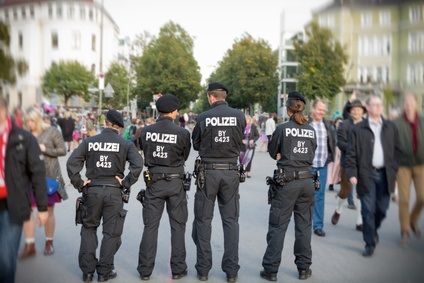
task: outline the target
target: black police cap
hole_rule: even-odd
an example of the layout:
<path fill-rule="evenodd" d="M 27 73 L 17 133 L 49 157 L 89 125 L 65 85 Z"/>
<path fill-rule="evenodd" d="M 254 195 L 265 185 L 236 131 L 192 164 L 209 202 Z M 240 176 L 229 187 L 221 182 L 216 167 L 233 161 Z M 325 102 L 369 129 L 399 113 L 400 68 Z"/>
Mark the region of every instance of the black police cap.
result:
<path fill-rule="evenodd" d="M 288 94 L 288 100 L 299 100 L 306 104 L 306 101 L 302 94 L 296 91 L 293 91 Z"/>
<path fill-rule="evenodd" d="M 122 114 L 116 110 L 114 109 L 109 109 L 106 115 L 106 119 L 113 124 L 118 126 L 122 128 L 124 128 L 124 124 Z"/>
<path fill-rule="evenodd" d="M 180 105 L 178 98 L 174 95 L 170 94 L 168 94 L 161 96 L 156 102 L 156 107 L 159 112 L 164 113 L 169 113 L 174 111 L 178 109 Z"/>
<path fill-rule="evenodd" d="M 220 90 L 224 90 L 228 95 L 228 90 L 225 85 L 222 84 L 218 82 L 213 82 L 209 84 L 208 87 L 207 91 L 210 92 L 208 91 Z"/>

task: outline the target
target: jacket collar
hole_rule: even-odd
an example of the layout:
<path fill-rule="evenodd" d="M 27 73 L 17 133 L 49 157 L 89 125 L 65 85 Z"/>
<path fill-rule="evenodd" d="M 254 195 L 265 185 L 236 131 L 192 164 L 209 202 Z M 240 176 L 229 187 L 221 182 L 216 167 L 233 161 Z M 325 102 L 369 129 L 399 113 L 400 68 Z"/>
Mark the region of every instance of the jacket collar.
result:
<path fill-rule="evenodd" d="M 216 102 L 212 104 L 210 108 L 212 108 L 222 105 L 228 105 L 228 103 L 226 101 L 222 100 L 220 101 L 216 101 Z"/>
<path fill-rule="evenodd" d="M 173 119 L 169 117 L 163 116 L 161 116 L 157 118 L 156 122 L 164 121 L 173 122 Z"/>
<path fill-rule="evenodd" d="M 101 131 L 104 133 L 111 133 L 118 134 L 120 133 L 116 130 L 111 128 L 105 128 Z"/>
<path fill-rule="evenodd" d="M 363 119 L 360 123 L 361 127 L 370 129 L 371 130 L 370 124 L 369 123 L 369 119 L 367 115 L 367 118 L 363 118 Z M 386 127 L 387 123 L 385 118 L 382 116 L 381 115 L 382 127 L 382 128 Z"/>

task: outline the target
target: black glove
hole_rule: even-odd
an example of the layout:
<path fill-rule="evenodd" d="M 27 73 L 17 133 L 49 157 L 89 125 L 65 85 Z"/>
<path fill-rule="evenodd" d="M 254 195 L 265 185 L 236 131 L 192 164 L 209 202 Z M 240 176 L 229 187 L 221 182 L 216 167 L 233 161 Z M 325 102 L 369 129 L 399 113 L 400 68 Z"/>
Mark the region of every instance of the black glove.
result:
<path fill-rule="evenodd" d="M 128 203 L 130 195 L 130 190 L 129 188 L 125 188 L 121 190 L 122 199 L 124 203 Z"/>

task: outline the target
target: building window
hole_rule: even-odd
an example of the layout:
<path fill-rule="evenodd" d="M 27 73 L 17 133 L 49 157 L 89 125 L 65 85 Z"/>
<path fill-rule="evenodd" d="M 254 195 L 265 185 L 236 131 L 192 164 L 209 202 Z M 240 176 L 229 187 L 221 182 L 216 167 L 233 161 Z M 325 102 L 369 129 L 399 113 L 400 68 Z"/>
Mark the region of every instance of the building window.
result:
<path fill-rule="evenodd" d="M 93 19 L 93 11 L 90 7 L 89 12 L 89 20 L 92 21 Z"/>
<path fill-rule="evenodd" d="M 52 32 L 51 35 L 51 44 L 53 49 L 58 49 L 59 45 L 58 33 L 56 32 Z"/>
<path fill-rule="evenodd" d="M 361 27 L 370 27 L 372 24 L 372 13 L 370 12 L 365 12 L 361 14 Z"/>
<path fill-rule="evenodd" d="M 408 35 L 408 49 L 409 53 L 419 53 L 424 52 L 424 32 L 410 32 Z"/>
<path fill-rule="evenodd" d="M 407 83 L 410 85 L 424 84 L 424 64 L 408 64 L 407 69 Z"/>
<path fill-rule="evenodd" d="M 86 18 L 86 13 L 85 6 L 81 6 L 80 9 L 80 18 L 83 20 L 87 19 Z"/>
<path fill-rule="evenodd" d="M 68 18 L 73 19 L 74 15 L 74 8 L 73 6 L 69 6 L 68 9 Z"/>
<path fill-rule="evenodd" d="M 31 4 L 29 10 L 30 8 L 30 16 L 33 20 L 35 16 L 34 8 L 33 4 L 32 6 Z"/>
<path fill-rule="evenodd" d="M 91 45 L 92 51 L 96 51 L 96 35 L 94 34 L 92 34 L 91 41 Z"/>
<path fill-rule="evenodd" d="M 323 27 L 334 27 L 335 25 L 335 19 L 334 15 L 324 15 L 319 17 L 319 25 Z"/>
<path fill-rule="evenodd" d="M 18 13 L 16 9 L 17 8 L 13 8 L 13 19 L 16 20 L 18 19 Z"/>
<path fill-rule="evenodd" d="M 391 22 L 391 16 L 390 11 L 381 11 L 379 15 L 380 21 L 380 26 L 389 26 Z"/>
<path fill-rule="evenodd" d="M 56 15 L 58 18 L 62 18 L 62 6 L 61 4 L 57 4 L 56 9 Z"/>
<path fill-rule="evenodd" d="M 51 4 L 49 4 L 48 7 L 48 14 L 49 18 L 52 18 L 53 16 L 53 9 Z"/>
<path fill-rule="evenodd" d="M 27 8 L 23 7 L 21 9 L 21 15 L 24 20 L 26 17 L 26 9 Z"/>
<path fill-rule="evenodd" d="M 80 49 L 81 45 L 81 35 L 79 31 L 74 31 L 73 34 L 73 38 L 72 45 L 73 49 Z"/>
<path fill-rule="evenodd" d="M 411 6 L 409 9 L 409 15 L 410 23 L 415 23 L 419 22 L 420 18 L 420 10 L 419 6 Z"/>
<path fill-rule="evenodd" d="M 24 49 L 23 48 L 23 35 L 21 31 L 19 31 L 18 34 L 18 45 L 20 50 Z"/>

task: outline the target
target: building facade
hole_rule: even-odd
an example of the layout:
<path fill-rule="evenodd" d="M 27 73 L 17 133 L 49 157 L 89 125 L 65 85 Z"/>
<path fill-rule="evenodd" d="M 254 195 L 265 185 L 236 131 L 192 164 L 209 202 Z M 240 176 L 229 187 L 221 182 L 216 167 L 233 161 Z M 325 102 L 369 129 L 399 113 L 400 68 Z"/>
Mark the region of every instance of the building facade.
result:
<path fill-rule="evenodd" d="M 402 92 L 409 91 L 415 92 L 419 97 L 420 102 L 423 107 L 424 85 L 424 0 L 335 0 L 324 7 L 314 12 L 313 16 L 320 26 L 329 28 L 344 47 L 349 57 L 345 70 L 345 77 L 347 81 L 346 92 L 357 89 L 385 94 L 387 99 L 391 96 L 393 106 L 397 103 L 399 96 Z"/>
<path fill-rule="evenodd" d="M 28 70 L 23 76 L 18 78 L 15 86 L 4 89 L 9 98 L 10 105 L 24 108 L 43 101 L 43 96 L 48 96 L 52 94 L 42 94 L 41 81 L 43 75 L 53 62 L 75 60 L 81 63 L 97 77 L 100 73 L 101 33 L 103 34 L 102 69 L 104 73 L 110 63 L 117 58 L 119 28 L 108 12 L 103 9 L 101 4 L 93 0 L 74 0 L 66 1 L 40 0 L 36 1 L 24 0 L 0 0 L 0 20 L 8 24 L 10 28 L 10 49 L 13 57 L 25 60 L 28 66 Z M 80 103 L 79 99 L 74 99 L 70 104 Z M 103 33 L 101 31 L 102 13 L 103 11 Z M 56 101 L 59 105 L 62 101 Z"/>

